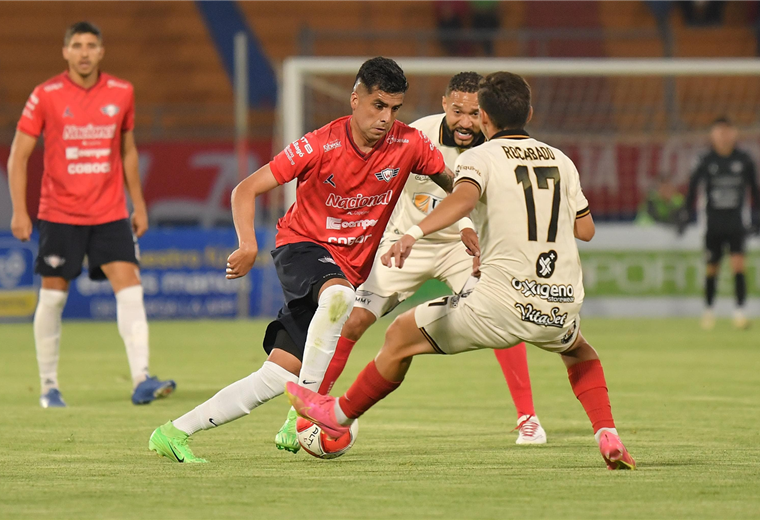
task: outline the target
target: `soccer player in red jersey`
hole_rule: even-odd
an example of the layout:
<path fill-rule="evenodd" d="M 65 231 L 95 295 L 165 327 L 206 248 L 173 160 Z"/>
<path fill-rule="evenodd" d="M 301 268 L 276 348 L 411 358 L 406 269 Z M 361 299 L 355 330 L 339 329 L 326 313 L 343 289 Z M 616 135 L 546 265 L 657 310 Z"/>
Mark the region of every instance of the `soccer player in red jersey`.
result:
<path fill-rule="evenodd" d="M 62 313 L 66 302 L 70 282 L 80 274 L 85 254 L 88 259 L 89 275 L 92 280 L 108 279 L 116 296 L 118 329 L 125 343 L 133 384 L 133 404 L 145 404 L 171 393 L 176 385 L 172 380 L 162 381 L 148 375 L 148 329 L 138 265 L 136 239 L 148 229 L 147 213 L 139 179 L 138 156 L 134 138 L 134 95 L 132 84 L 98 70 L 104 51 L 100 29 L 87 22 L 79 22 L 68 28 L 64 38 L 63 57 L 68 63 L 68 70 L 37 86 L 29 97 L 19 121 L 8 162 L 8 172 L 13 211 L 11 227 L 15 237 L 23 241 L 31 239 L 32 227 L 26 204 L 27 164 L 39 136 L 44 135 L 44 168 L 38 217 L 40 238 L 39 252 L 34 271 L 43 277 L 34 320 L 34 335 L 41 382 L 41 406 L 46 407 L 65 407 L 58 385 L 57 374 Z M 125 182 L 135 209 L 130 223 L 124 191 Z"/>
<path fill-rule="evenodd" d="M 263 342 L 268 358 L 259 370 L 223 389 L 213 397 L 183 416 L 156 429 L 151 436 L 148 448 L 176 462 L 206 462 L 192 454 L 187 445 L 188 436 L 200 430 L 212 428 L 244 416 L 254 408 L 283 393 L 286 383 L 295 382 L 317 391 L 333 354 L 342 328 L 354 305 L 356 287 L 368 277 L 383 232 L 410 173 L 428 175 L 447 192 L 451 192 L 453 175 L 445 165 L 442 154 L 424 134 L 395 120 L 407 89 L 407 82 L 402 70 L 393 60 L 379 57 L 364 62 L 357 75 L 350 100 L 353 115 L 338 119 L 292 143 L 269 163 L 240 183 L 232 193 L 232 211 L 240 246 L 228 259 L 227 278 L 238 278 L 248 273 L 257 257 L 258 249 L 254 229 L 255 197 L 297 178 L 296 201 L 277 225 L 276 247 L 272 255 L 285 296 L 285 305 L 267 329 Z"/>

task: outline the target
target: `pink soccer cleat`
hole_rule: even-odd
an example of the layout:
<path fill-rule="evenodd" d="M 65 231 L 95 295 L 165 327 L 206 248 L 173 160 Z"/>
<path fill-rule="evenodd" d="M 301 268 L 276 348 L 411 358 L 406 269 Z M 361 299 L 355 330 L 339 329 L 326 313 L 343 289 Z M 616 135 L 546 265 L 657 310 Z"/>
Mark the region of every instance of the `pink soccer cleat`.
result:
<path fill-rule="evenodd" d="M 347 433 L 350 427 L 341 425 L 336 418 L 334 410 L 336 400 L 333 396 L 319 394 L 303 387 L 293 382 L 287 382 L 285 392 L 291 404 L 299 415 L 311 421 L 321 427 L 324 432 L 331 438 L 336 439 Z"/>
<path fill-rule="evenodd" d="M 600 451 L 606 463 L 609 470 L 632 470 L 636 468 L 636 463 L 623 444 L 619 437 L 613 433 L 608 431 L 603 431 L 600 437 L 599 442 Z"/>

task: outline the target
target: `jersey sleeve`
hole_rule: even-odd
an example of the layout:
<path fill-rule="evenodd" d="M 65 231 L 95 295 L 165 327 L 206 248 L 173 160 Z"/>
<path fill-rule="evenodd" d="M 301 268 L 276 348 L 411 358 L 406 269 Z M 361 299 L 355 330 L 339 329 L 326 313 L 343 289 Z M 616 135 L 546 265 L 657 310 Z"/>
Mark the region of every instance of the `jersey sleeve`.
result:
<path fill-rule="evenodd" d="M 122 132 L 128 132 L 134 130 L 135 107 L 134 90 L 131 90 L 129 98 L 128 105 L 126 108 L 124 117 L 122 123 Z"/>
<path fill-rule="evenodd" d="M 323 148 L 319 145 L 316 133 L 312 132 L 300 139 L 291 143 L 281 152 L 269 162 L 272 173 L 279 184 L 284 184 L 311 171 L 319 164 L 320 152 Z"/>
<path fill-rule="evenodd" d="M 468 182 L 473 184 L 478 187 L 482 196 L 486 188 L 488 180 L 488 169 L 486 161 L 478 154 L 473 150 L 467 150 L 458 157 L 455 166 L 455 175 L 454 186 L 462 182 Z"/>
<path fill-rule="evenodd" d="M 412 166 L 411 171 L 423 175 L 435 175 L 445 171 L 445 162 L 442 154 L 430 139 L 420 130 L 416 130 L 415 148 L 416 154 L 416 160 Z"/>
<path fill-rule="evenodd" d="M 34 137 L 38 137 L 42 132 L 44 128 L 45 118 L 45 114 L 43 100 L 40 96 L 43 90 L 38 86 L 31 94 L 28 99 L 22 112 L 22 114 L 16 129 Z"/>
<path fill-rule="evenodd" d="M 574 198 L 576 211 L 576 219 L 579 218 L 584 217 L 590 214 L 590 210 L 589 203 L 583 192 L 580 180 L 580 176 L 576 166 L 571 160 L 566 159 L 569 164 L 570 172 L 571 172 L 569 197 Z"/>

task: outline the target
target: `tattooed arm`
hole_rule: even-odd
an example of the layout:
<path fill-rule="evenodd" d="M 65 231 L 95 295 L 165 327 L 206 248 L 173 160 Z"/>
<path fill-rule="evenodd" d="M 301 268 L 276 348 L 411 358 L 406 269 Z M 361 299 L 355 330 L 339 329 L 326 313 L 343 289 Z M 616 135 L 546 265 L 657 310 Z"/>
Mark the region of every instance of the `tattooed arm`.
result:
<path fill-rule="evenodd" d="M 454 177 L 454 173 L 446 166 L 444 172 L 430 176 L 430 179 L 443 189 L 447 194 L 451 194 L 453 189 Z"/>

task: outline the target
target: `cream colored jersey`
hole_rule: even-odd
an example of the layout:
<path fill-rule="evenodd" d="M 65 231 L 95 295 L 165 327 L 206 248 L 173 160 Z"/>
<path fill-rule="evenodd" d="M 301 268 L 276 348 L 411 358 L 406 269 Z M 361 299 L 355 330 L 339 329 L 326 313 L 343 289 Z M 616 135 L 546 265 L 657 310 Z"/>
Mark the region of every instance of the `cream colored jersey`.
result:
<path fill-rule="evenodd" d="M 384 240 L 396 240 L 411 227 L 420 223 L 446 195 L 446 192 L 426 176 L 422 175 L 411 174 L 407 181 L 386 229 Z M 419 130 L 431 140 L 442 153 L 446 166 L 453 170 L 461 149 L 443 144 L 442 139 L 442 126 L 445 115 L 442 113 L 421 118 L 409 125 Z M 425 236 L 424 240 L 433 242 L 444 241 L 460 241 L 458 225 L 455 224 L 438 232 Z"/>
<path fill-rule="evenodd" d="M 589 213 L 588 203 L 582 191 L 577 170 L 572 161 L 561 151 L 529 137 L 497 134 L 493 139 L 460 155 L 456 163 L 455 183 L 470 182 L 480 187 L 481 196 L 471 216 L 479 235 L 481 251 L 481 280 L 475 291 L 489 302 L 488 314 L 510 311 L 523 322 L 525 331 L 517 335 L 530 342 L 534 331 L 537 337 L 567 327 L 579 312 L 584 296 L 581 266 L 574 231 L 575 219 Z"/>

